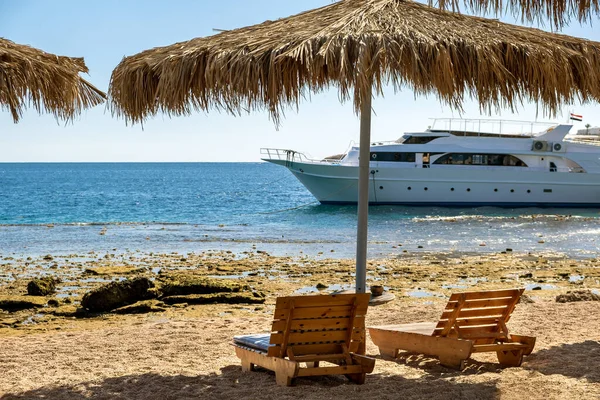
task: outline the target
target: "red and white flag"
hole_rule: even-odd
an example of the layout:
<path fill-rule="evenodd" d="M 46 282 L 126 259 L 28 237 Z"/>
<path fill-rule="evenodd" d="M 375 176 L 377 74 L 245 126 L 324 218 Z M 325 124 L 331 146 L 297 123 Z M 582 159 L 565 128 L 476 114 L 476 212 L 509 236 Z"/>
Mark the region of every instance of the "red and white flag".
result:
<path fill-rule="evenodd" d="M 583 118 L 582 115 L 578 115 L 573 113 L 570 113 L 570 120 L 581 121 L 582 121 Z"/>

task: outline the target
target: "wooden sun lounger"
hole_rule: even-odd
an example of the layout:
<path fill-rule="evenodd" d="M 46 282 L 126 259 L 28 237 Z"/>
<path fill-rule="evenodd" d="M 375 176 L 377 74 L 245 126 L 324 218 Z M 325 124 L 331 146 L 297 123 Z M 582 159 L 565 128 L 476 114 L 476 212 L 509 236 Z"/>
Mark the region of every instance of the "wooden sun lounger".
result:
<path fill-rule="evenodd" d="M 524 289 L 502 290 L 460 293 L 452 294 L 439 322 L 369 327 L 371 339 L 379 348 L 381 354 L 396 358 L 399 349 L 438 357 L 441 364 L 460 369 L 464 368 L 464 361 L 477 352 L 496 352 L 500 364 L 506 366 L 520 366 L 524 355 L 529 355 L 535 346 L 535 337 L 522 336 L 509 333 L 506 325 Z"/>
<path fill-rule="evenodd" d="M 292 379 L 296 377 L 341 374 L 345 375 L 351 380 L 360 384 L 364 383 L 366 374 L 372 372 L 376 359 L 357 354 L 360 344 L 365 341 L 365 318 L 370 294 L 341 294 L 312 296 L 282 297 L 277 299 L 271 333 L 263 335 L 247 335 L 234 337 L 235 353 L 241 360 L 243 371 L 250 371 L 256 365 L 275 371 L 276 382 L 281 385 L 291 385 Z M 323 366 L 322 362 L 329 363 Z"/>

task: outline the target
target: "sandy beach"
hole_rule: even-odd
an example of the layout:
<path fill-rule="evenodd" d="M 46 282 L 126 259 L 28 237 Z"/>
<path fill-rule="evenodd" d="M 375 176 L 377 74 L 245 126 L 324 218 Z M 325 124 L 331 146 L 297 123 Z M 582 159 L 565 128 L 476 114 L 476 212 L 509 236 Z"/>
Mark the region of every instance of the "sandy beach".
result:
<path fill-rule="evenodd" d="M 600 400 L 600 126 L 600 29 L 600 0 L 500 0 L 406 1 L 400 0 L 228 1 L 70 1 L 0 0 L 0 153 L 0 400 L 122 400 L 233 399 Z M 362 328 L 420 322 L 440 358 L 396 350 L 401 345 L 416 348 L 420 340 L 392 332 L 405 343 L 375 345 L 384 334 Z M 270 333 L 270 343 L 249 344 L 235 335 Z M 304 376 L 318 373 L 342 372 L 349 376 Z M 308 363 L 302 375 L 293 363 Z"/>
<path fill-rule="evenodd" d="M 25 294 L 27 281 L 48 271 L 61 279 L 56 294 L 46 299 L 57 299 L 58 305 L 14 312 L 0 312 L 0 394 L 2 399 L 82 399 L 86 398 L 113 399 L 260 398 L 337 398 L 360 399 L 367 397 L 421 399 L 594 399 L 600 398 L 600 322 L 596 317 L 600 309 L 599 301 L 555 302 L 556 296 L 574 290 L 596 291 L 600 286 L 600 264 L 596 259 L 576 260 L 556 254 L 489 254 L 481 255 L 424 253 L 370 261 L 368 282 L 382 284 L 397 297 L 392 303 L 369 308 L 367 325 L 429 321 L 437 320 L 450 292 L 457 291 L 517 287 L 527 287 L 526 299 L 518 305 L 509 324 L 511 332 L 538 337 L 535 351 L 517 368 L 501 368 L 493 354 L 477 354 L 461 372 L 441 366 L 435 358 L 403 353 L 396 359 L 382 357 L 371 341 L 367 341 L 367 354 L 377 358 L 375 369 L 363 385 L 350 384 L 344 377 L 298 378 L 293 387 L 278 387 L 273 373 L 266 371 L 243 373 L 230 342 L 235 334 L 263 332 L 269 329 L 276 296 L 311 293 L 319 283 L 326 292 L 353 284 L 353 261 L 302 257 L 273 257 L 259 250 L 243 254 L 212 252 L 197 254 L 89 254 L 53 255 L 35 259 L 4 257 L 1 261 L 3 269 L 0 298 Z M 67 313 L 68 307 L 75 309 L 85 291 L 131 275 L 132 268 L 135 275 L 160 278 L 160 274 L 184 272 L 236 281 L 263 293 L 266 299 L 264 304 L 173 305 L 164 307 L 164 311 L 121 315 L 110 313 L 85 316 Z M 97 271 L 91 280 L 89 268 Z"/>

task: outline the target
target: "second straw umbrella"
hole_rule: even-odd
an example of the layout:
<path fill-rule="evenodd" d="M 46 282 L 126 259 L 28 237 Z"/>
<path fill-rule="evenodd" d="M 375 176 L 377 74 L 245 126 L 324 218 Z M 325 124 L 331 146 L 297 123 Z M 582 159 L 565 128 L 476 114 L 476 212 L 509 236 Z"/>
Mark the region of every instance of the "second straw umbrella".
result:
<path fill-rule="evenodd" d="M 84 108 L 89 108 L 104 102 L 106 95 L 84 79 L 78 74 L 89 72 L 82 58 L 75 58 L 55 55 L 26 45 L 18 44 L 0 37 L 0 107 L 8 110 L 11 114 L 15 123 L 19 121 L 25 108 L 31 103 L 38 112 L 46 111 L 53 114 L 57 119 L 70 120 Z"/>

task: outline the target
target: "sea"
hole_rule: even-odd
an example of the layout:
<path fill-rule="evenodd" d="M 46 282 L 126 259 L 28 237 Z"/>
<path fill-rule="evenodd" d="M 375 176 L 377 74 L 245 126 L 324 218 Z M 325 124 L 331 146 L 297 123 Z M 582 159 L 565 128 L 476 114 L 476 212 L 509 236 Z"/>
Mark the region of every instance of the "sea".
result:
<path fill-rule="evenodd" d="M 218 250 L 230 250 L 237 253 L 260 250 L 276 255 L 353 258 L 356 250 L 356 206 L 321 205 L 285 168 L 267 163 L 0 163 L 0 256 L 38 256 L 48 254 L 152 252 L 157 253 L 185 253 Z M 597 257 L 600 231 L 600 209 L 504 208 L 487 207 L 468 208 L 370 206 L 369 213 L 368 258 L 399 257 L 419 252 L 452 253 L 484 253 L 510 251 L 521 253 L 557 253 L 576 258 Z"/>

